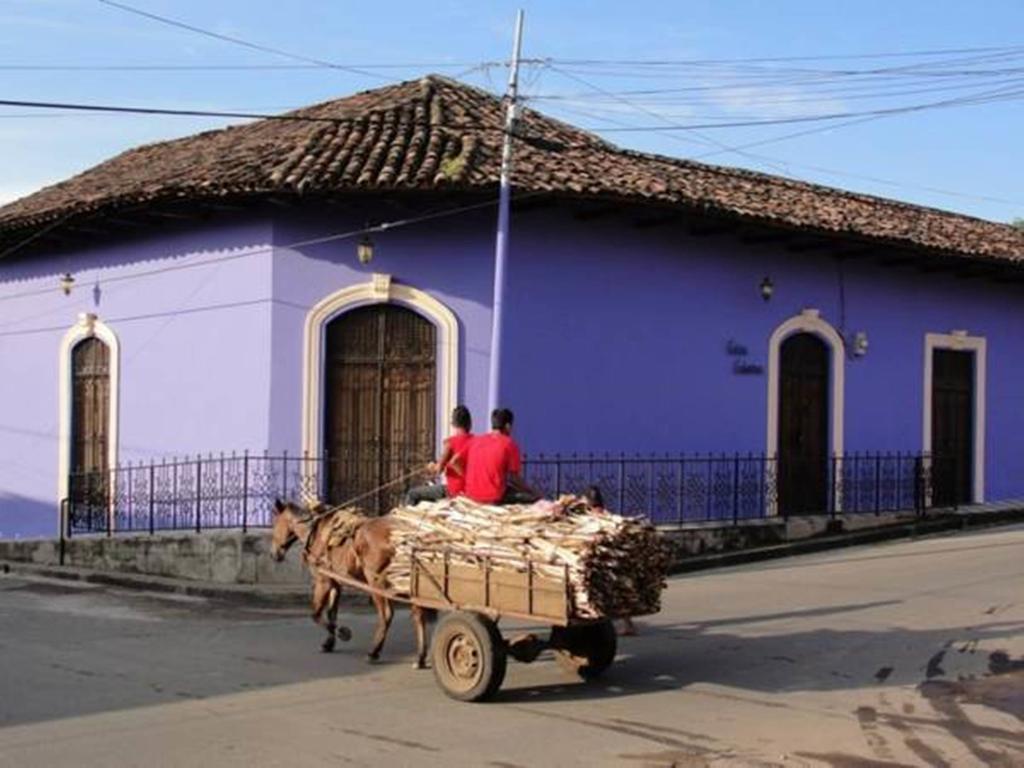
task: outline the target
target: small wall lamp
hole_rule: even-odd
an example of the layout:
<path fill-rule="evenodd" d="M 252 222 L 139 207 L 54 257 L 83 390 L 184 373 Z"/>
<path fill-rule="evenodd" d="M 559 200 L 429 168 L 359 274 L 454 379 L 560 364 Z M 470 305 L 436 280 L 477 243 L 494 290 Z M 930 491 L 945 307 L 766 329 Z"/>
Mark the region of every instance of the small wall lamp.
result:
<path fill-rule="evenodd" d="M 60 279 L 60 287 L 65 296 L 70 295 L 70 294 L 75 283 L 74 277 L 69 272 L 65 272 Z"/>
<path fill-rule="evenodd" d="M 365 265 L 372 261 L 374 253 L 374 243 L 368 235 L 364 235 L 357 244 L 357 256 L 360 263 Z"/>
<path fill-rule="evenodd" d="M 761 296 L 765 302 L 769 301 L 771 299 L 774 292 L 774 284 L 769 276 L 765 276 L 761 282 L 759 287 Z"/>
<path fill-rule="evenodd" d="M 866 332 L 863 331 L 855 333 L 852 346 L 852 352 L 855 357 L 862 357 L 867 354 L 869 346 L 869 340 Z"/>

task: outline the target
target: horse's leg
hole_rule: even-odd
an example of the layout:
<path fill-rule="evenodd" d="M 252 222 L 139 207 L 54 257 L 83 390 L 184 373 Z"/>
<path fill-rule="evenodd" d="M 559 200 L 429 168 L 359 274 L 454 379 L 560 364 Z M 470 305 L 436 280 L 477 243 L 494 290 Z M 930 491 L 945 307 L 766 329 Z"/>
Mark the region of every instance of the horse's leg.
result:
<path fill-rule="evenodd" d="M 341 588 L 339 584 L 332 584 L 330 595 L 327 608 L 328 624 L 328 631 L 330 632 L 343 642 L 347 642 L 351 640 L 352 634 L 350 629 L 346 626 L 337 626 L 337 618 Z"/>
<path fill-rule="evenodd" d="M 376 661 L 379 657 L 393 617 L 393 609 L 389 600 L 379 595 L 374 594 L 372 596 L 377 611 L 378 621 L 374 637 L 374 641 L 368 656 L 369 660 Z"/>
<path fill-rule="evenodd" d="M 335 640 L 333 628 L 323 622 L 323 614 L 329 603 L 333 587 L 329 580 L 317 575 L 314 580 L 312 600 L 312 618 L 315 623 L 326 627 L 328 635 L 321 644 L 321 649 L 324 653 L 333 651 Z"/>
<path fill-rule="evenodd" d="M 411 614 L 415 629 L 417 648 L 417 657 L 414 663 L 414 669 L 427 669 L 426 658 L 427 653 L 426 640 L 426 617 L 424 609 L 415 605 L 411 605 Z"/>

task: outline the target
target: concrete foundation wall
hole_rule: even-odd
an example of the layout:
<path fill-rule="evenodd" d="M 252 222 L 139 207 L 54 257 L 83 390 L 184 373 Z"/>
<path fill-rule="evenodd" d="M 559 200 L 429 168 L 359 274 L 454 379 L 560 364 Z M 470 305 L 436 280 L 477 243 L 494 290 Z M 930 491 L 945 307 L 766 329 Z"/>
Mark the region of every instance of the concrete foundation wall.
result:
<path fill-rule="evenodd" d="M 65 541 L 65 565 L 105 571 L 141 574 L 217 583 L 276 585 L 303 584 L 309 580 L 301 566 L 298 548 L 294 546 L 282 563 L 273 562 L 269 554 L 269 536 L 265 533 L 218 532 L 198 534 L 170 534 L 105 537 L 80 537 Z M 60 557 L 60 542 L 54 539 L 0 541 L 0 560 L 50 565 L 58 565 Z"/>
<path fill-rule="evenodd" d="M 80 537 L 65 541 L 65 564 L 94 570 L 165 577 L 222 584 L 297 585 L 307 583 L 308 577 L 301 566 L 298 547 L 293 547 L 283 563 L 274 563 L 269 554 L 269 534 L 265 531 L 244 534 L 238 531 L 196 533 L 176 533 Z M 664 529 L 663 533 L 676 561 L 695 556 L 764 547 L 826 534 L 857 531 L 913 521 L 914 513 L 889 513 L 878 515 L 807 516 L 788 520 L 774 519 L 746 525 L 691 524 L 685 527 Z M 55 539 L 0 541 L 0 560 L 57 566 L 60 559 L 60 542 Z"/>

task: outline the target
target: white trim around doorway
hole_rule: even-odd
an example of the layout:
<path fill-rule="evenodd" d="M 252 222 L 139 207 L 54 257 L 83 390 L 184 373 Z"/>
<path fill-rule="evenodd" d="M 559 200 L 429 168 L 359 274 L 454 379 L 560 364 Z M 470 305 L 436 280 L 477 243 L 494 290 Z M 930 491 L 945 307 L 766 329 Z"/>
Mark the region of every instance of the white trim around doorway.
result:
<path fill-rule="evenodd" d="M 778 458 L 778 443 L 780 384 L 780 352 L 782 344 L 788 337 L 798 333 L 811 333 L 822 339 L 831 348 L 830 381 L 830 408 L 829 435 L 831 451 L 834 456 L 842 457 L 844 442 L 845 384 L 845 347 L 843 338 L 828 322 L 821 318 L 819 309 L 805 308 L 800 313 L 786 320 L 775 329 L 769 339 L 768 350 L 766 436 L 766 457 L 770 461 Z M 776 494 L 770 494 L 766 502 L 768 516 L 778 514 Z M 835 491 L 834 507 L 838 511 L 842 510 L 842 495 L 838 485 Z M 841 473 L 841 466 L 837 463 L 833 471 Z"/>
<path fill-rule="evenodd" d="M 59 374 L 58 405 L 58 508 L 69 492 L 69 474 L 71 469 L 72 395 L 72 370 L 71 361 L 73 348 L 83 340 L 95 337 L 107 345 L 109 352 L 109 373 L 108 456 L 107 465 L 111 470 L 117 466 L 118 454 L 120 370 L 120 346 L 118 338 L 112 329 L 92 313 L 81 313 L 75 325 L 68 329 L 60 342 L 58 368 Z"/>
<path fill-rule="evenodd" d="M 966 330 L 955 330 L 947 334 L 925 333 L 924 355 L 922 429 L 922 450 L 929 455 L 932 450 L 932 386 L 934 349 L 945 349 L 973 352 L 975 356 L 974 375 L 974 461 L 972 486 L 974 503 L 984 503 L 985 494 L 986 381 L 987 373 L 987 342 L 985 337 L 969 335 Z"/>
<path fill-rule="evenodd" d="M 303 356 L 302 448 L 304 454 L 312 457 L 321 456 L 323 448 L 324 366 L 325 329 L 328 323 L 339 315 L 357 307 L 383 303 L 393 303 L 408 307 L 431 322 L 436 328 L 437 360 L 437 376 L 436 449 L 440 451 L 451 412 L 458 403 L 459 346 L 460 342 L 458 321 L 454 313 L 440 301 L 420 289 L 394 282 L 388 274 L 374 274 L 371 281 L 343 288 L 322 299 L 309 310 L 305 322 Z"/>
<path fill-rule="evenodd" d="M 842 455 L 844 440 L 845 347 L 842 337 L 830 324 L 821 318 L 818 309 L 804 309 L 801 313 L 788 319 L 775 329 L 769 339 L 768 361 L 767 428 L 766 455 L 770 458 L 776 457 L 778 449 L 778 425 L 780 354 L 781 345 L 788 337 L 798 333 L 812 333 L 827 343 L 831 349 L 830 382 L 830 442 L 833 455 Z"/>

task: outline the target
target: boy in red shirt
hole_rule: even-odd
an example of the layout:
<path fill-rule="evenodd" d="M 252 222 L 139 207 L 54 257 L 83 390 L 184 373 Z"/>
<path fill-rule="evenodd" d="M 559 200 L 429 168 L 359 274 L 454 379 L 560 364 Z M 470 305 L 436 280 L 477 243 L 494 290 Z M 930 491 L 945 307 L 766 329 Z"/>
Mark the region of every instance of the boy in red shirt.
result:
<path fill-rule="evenodd" d="M 413 505 L 421 501 L 437 501 L 447 497 L 453 498 L 463 493 L 465 484 L 466 458 L 468 447 L 473 438 L 471 431 L 471 414 L 466 406 L 460 405 L 453 410 L 451 424 L 453 432 L 444 442 L 444 449 L 439 461 L 428 463 L 426 470 L 430 475 L 435 476 L 443 472 L 445 476 L 445 484 L 423 485 L 411 488 L 406 495 L 406 504 Z"/>
<path fill-rule="evenodd" d="M 519 448 L 511 436 L 514 414 L 508 409 L 500 408 L 493 411 L 491 417 L 492 432 L 473 438 L 467 453 L 465 486 L 465 495 L 475 501 L 488 504 L 504 504 L 531 503 L 541 497 L 521 479 L 522 463 Z"/>

